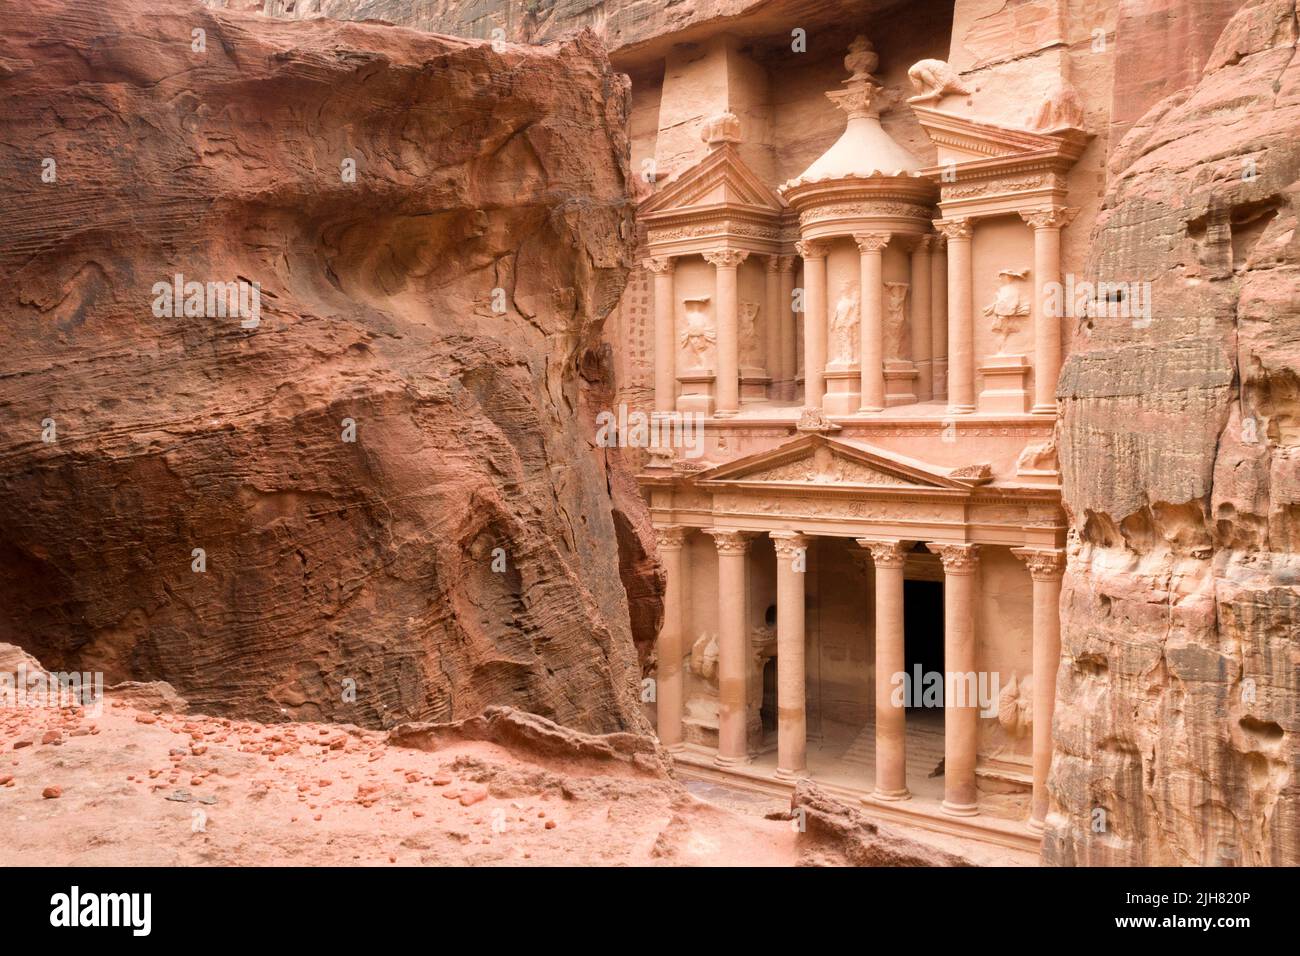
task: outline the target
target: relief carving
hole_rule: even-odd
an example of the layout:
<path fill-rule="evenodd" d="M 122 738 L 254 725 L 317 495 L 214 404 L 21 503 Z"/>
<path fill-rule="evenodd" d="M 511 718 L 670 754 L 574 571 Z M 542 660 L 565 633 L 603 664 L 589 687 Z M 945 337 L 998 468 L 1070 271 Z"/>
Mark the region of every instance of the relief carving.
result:
<path fill-rule="evenodd" d="M 909 283 L 899 282 L 884 282 L 886 292 L 884 340 L 886 360 L 905 360 L 910 349 L 907 332 L 907 303 L 910 287 Z"/>
<path fill-rule="evenodd" d="M 998 337 L 998 354 L 1006 354 L 1008 338 L 1019 329 L 1019 319 L 1030 314 L 1030 303 L 1021 295 L 1021 291 L 1017 283 L 1023 281 L 1028 274 L 1028 270 L 1020 271 L 1004 269 L 998 273 L 1001 281 L 993 301 L 982 310 L 984 315 L 994 317 L 990 328 Z"/>
<path fill-rule="evenodd" d="M 946 61 L 935 59 L 923 59 L 914 64 L 907 72 L 917 93 L 907 100 L 912 103 L 936 102 L 946 95 L 970 95 L 972 91 Z"/>
<path fill-rule="evenodd" d="M 846 280 L 842 285 L 830 322 L 831 346 L 831 363 L 846 367 L 856 363 L 859 352 L 859 292 L 857 283 Z"/>
<path fill-rule="evenodd" d="M 704 370 L 710 368 L 712 351 L 716 343 L 716 332 L 712 326 L 708 310 L 709 296 L 684 299 L 685 323 L 681 339 L 681 346 L 689 357 L 688 366 L 696 370 Z"/>

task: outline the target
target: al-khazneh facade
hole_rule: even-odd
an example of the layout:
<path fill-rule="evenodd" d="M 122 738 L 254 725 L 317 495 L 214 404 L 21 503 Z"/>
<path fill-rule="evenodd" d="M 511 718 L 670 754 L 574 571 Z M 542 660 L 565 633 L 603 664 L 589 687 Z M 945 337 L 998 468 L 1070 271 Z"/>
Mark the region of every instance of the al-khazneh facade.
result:
<path fill-rule="evenodd" d="M 639 209 L 648 297 L 645 362 L 656 416 L 702 415 L 703 455 L 666 444 L 648 450 L 640 480 L 652 508 L 667 577 L 666 616 L 658 644 L 655 714 L 659 736 L 685 768 L 711 768 L 766 786 L 810 776 L 886 813 L 965 832 L 982 831 L 1010 844 L 1030 845 L 1044 820 L 1066 539 L 1055 453 L 1056 390 L 1066 320 L 1049 295 L 1064 273 L 1062 236 L 1074 220 L 1072 170 L 1090 142 L 1077 94 L 1063 75 L 1026 103 L 1023 122 L 1007 122 L 1008 99 L 977 92 L 944 61 L 929 58 L 911 65 L 909 97 L 876 78 L 883 52 L 859 35 L 842 61 L 847 75 L 825 94 L 842 114 L 843 134 L 798 175 L 771 182 L 780 147 L 747 153 L 749 124 L 771 147 L 776 123 L 759 108 L 722 110 L 698 124 L 701 146 L 663 174 Z M 925 160 L 887 133 L 881 115 L 902 111 L 929 141 Z M 704 46 L 694 65 L 720 57 L 727 75 L 741 75 L 738 46 L 725 37 Z M 948 683 L 946 698 L 925 700 L 921 688 L 931 676 Z M 665 73 L 660 111 L 673 99 Z"/>

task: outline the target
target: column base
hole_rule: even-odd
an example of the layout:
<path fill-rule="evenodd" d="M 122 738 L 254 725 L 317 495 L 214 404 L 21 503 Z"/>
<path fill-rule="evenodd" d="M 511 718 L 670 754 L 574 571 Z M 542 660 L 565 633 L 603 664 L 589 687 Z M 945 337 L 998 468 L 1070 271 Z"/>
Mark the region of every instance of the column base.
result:
<path fill-rule="evenodd" d="M 801 779 L 810 779 L 810 775 L 807 769 L 789 770 L 778 768 L 775 772 L 774 776 L 780 780 L 789 781 L 795 781 Z"/>
<path fill-rule="evenodd" d="M 1030 414 L 1038 414 L 1055 416 L 1058 410 L 1056 403 L 1048 405 L 1040 405 L 1036 404 L 1031 407 Z"/>
<path fill-rule="evenodd" d="M 946 813 L 953 816 L 967 817 L 979 815 L 978 804 L 954 804 L 944 799 L 941 805 L 941 810 Z"/>
<path fill-rule="evenodd" d="M 1045 832 L 1045 822 L 1032 817 L 1026 821 L 1026 825 L 1030 832 L 1040 835 Z"/>
<path fill-rule="evenodd" d="M 686 748 L 684 742 L 679 742 L 671 744 L 662 744 L 662 741 L 661 744 L 669 755 L 684 753 Z"/>
<path fill-rule="evenodd" d="M 904 788 L 903 789 L 886 791 L 877 789 L 872 791 L 871 798 L 875 800 L 894 802 L 903 801 L 910 799 L 912 795 L 908 789 Z"/>
<path fill-rule="evenodd" d="M 864 405 L 858 409 L 858 413 L 875 413 L 884 411 L 884 406 Z"/>
<path fill-rule="evenodd" d="M 719 754 L 714 757 L 713 763 L 716 766 L 724 768 L 742 766 L 749 764 L 751 759 L 748 755 L 741 757 L 732 757 Z"/>
<path fill-rule="evenodd" d="M 949 404 L 946 409 L 949 414 L 970 414 L 976 411 L 975 405 L 965 405 Z"/>

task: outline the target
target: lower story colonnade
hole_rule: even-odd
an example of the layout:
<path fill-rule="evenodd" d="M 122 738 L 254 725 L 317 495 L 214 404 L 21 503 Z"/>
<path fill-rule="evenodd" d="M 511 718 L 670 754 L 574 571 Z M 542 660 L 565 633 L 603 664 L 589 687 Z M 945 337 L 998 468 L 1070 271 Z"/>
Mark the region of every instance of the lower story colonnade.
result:
<path fill-rule="evenodd" d="M 658 736 L 671 753 L 683 751 L 686 660 L 697 637 L 688 633 L 682 595 L 691 587 L 716 594 L 716 673 L 718 692 L 716 766 L 735 767 L 753 760 L 756 738 L 753 729 L 754 695 L 764 693 L 753 677 L 750 571 L 753 545 L 768 537 L 775 557 L 775 698 L 776 776 L 787 781 L 809 776 L 808 751 L 806 592 L 810 550 L 818 536 L 787 530 L 758 531 L 726 527 L 691 528 L 677 525 L 659 528 L 661 554 L 666 574 L 665 622 L 659 639 Z M 869 558 L 874 649 L 874 780 L 861 782 L 875 801 L 902 801 L 912 798 L 908 783 L 908 767 L 908 706 L 919 691 L 906 666 L 905 566 L 919 553 L 937 555 L 942 568 L 943 727 L 942 812 L 955 816 L 974 816 L 980 811 L 977 771 L 982 700 L 976 637 L 981 557 L 986 548 L 979 543 L 924 542 L 888 537 L 865 536 L 849 540 Z M 1060 548 L 1005 548 L 1027 567 L 1026 590 L 1031 590 L 1032 728 L 1032 791 L 1029 827 L 1040 830 L 1047 811 L 1046 780 L 1051 758 L 1051 722 L 1060 643 L 1058 606 L 1065 556 Z M 702 583 L 699 571 L 687 569 L 682 556 L 692 529 L 710 537 L 716 551 L 716 581 Z M 1005 679 L 992 684 L 1007 696 Z"/>

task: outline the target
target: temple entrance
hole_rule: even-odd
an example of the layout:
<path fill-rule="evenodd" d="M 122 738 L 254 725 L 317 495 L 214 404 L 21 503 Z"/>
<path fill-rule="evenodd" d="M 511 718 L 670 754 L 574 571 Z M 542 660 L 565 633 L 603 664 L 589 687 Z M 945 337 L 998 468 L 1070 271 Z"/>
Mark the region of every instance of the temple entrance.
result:
<path fill-rule="evenodd" d="M 922 709 L 919 694 L 920 688 L 915 679 L 918 673 L 923 676 L 931 672 L 944 673 L 944 590 L 942 582 L 919 580 L 904 580 L 904 623 L 905 669 L 907 674 L 913 677 L 913 698 L 907 703 L 909 715 Z"/>
<path fill-rule="evenodd" d="M 776 658 L 769 658 L 764 665 L 762 675 L 762 701 L 760 711 L 764 740 L 776 733 L 777 725 L 777 669 L 778 663 Z"/>

